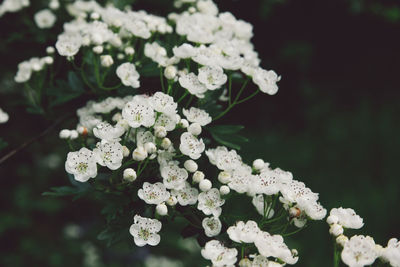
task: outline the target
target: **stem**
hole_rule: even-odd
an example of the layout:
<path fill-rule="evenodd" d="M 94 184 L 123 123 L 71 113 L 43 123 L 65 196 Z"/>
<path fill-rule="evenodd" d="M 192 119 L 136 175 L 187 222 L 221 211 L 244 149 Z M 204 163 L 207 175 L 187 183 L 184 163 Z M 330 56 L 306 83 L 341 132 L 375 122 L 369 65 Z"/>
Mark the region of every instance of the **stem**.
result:
<path fill-rule="evenodd" d="M 257 95 L 260 91 L 261 90 L 257 89 L 258 90 L 249 96 L 241 100 L 237 101 L 237 104 L 240 104 L 252 98 Z"/>
<path fill-rule="evenodd" d="M 179 103 L 190 93 L 186 90 L 185 92 L 180 98 L 177 102 L 178 103 Z"/>
<path fill-rule="evenodd" d="M 228 95 L 229 97 L 228 104 L 231 105 L 232 103 L 232 97 L 231 99 L 232 91 L 232 76 L 230 73 L 228 80 L 228 93 L 229 91 Z"/>
<path fill-rule="evenodd" d="M 244 244 L 241 248 L 241 257 L 243 260 L 245 253 L 245 249 Z"/>
<path fill-rule="evenodd" d="M 284 237 L 290 236 L 299 232 L 303 230 L 305 227 L 301 227 L 303 228 L 300 228 L 292 232 L 290 232 L 286 234 L 282 234 L 283 238 Z"/>
<path fill-rule="evenodd" d="M 132 128 L 130 127 L 129 126 L 128 132 L 127 132 L 123 141 L 122 146 L 124 146 L 127 140 L 128 139 Z"/>
<path fill-rule="evenodd" d="M 334 239 L 334 257 L 333 262 L 334 260 L 333 266 L 335 267 L 339 267 L 340 260 L 339 259 L 339 255 L 340 255 L 338 250 L 338 246 L 335 241 Z"/>
<path fill-rule="evenodd" d="M 161 66 L 160 71 L 160 80 L 163 93 L 164 92 L 165 92 L 164 80 L 163 73 L 163 69 Z M 169 91 L 169 88 L 168 89 Z"/>

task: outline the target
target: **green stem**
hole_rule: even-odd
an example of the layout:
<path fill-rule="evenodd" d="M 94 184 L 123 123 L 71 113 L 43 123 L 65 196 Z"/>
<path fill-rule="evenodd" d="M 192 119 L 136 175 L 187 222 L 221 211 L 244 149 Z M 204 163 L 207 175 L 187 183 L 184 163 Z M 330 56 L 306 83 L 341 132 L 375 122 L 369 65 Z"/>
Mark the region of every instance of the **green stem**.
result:
<path fill-rule="evenodd" d="M 258 90 L 249 96 L 241 100 L 237 101 L 237 104 L 240 104 L 252 98 L 257 95 L 260 91 L 261 90 L 257 89 Z"/>
<path fill-rule="evenodd" d="M 228 80 L 228 88 L 229 92 L 228 94 L 229 98 L 228 103 L 230 106 L 232 103 L 232 76 L 230 73 Z"/>
<path fill-rule="evenodd" d="M 163 93 L 164 92 L 165 92 L 164 80 L 163 73 L 163 69 L 161 66 L 160 71 L 160 80 Z"/>
<path fill-rule="evenodd" d="M 132 128 L 130 126 L 128 130 L 128 131 L 125 136 L 122 144 L 124 146 L 127 140 L 128 139 Z"/>
<path fill-rule="evenodd" d="M 178 103 L 179 103 L 190 93 L 186 90 L 184 94 L 181 96 L 177 102 Z"/>
<path fill-rule="evenodd" d="M 334 260 L 333 258 L 334 263 L 333 266 L 335 267 L 339 267 L 340 260 L 339 258 L 340 252 L 338 250 L 338 246 L 335 241 L 334 239 Z"/>
<path fill-rule="evenodd" d="M 243 245 L 241 248 L 241 257 L 243 260 L 245 253 L 245 248 Z"/>

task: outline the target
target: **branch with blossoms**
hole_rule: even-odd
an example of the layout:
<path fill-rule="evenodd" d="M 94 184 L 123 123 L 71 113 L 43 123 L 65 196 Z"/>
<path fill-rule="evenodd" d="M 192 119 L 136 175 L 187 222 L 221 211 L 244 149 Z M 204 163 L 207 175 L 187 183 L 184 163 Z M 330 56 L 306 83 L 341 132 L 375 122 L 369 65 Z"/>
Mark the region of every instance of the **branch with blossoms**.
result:
<path fill-rule="evenodd" d="M 56 108 L 69 106 L 77 100 L 87 103 L 77 110 L 76 128 L 60 130 L 59 137 L 65 140 L 70 149 L 66 157 L 65 168 L 73 185 L 54 188 L 43 195 L 85 197 L 94 194 L 104 201 L 105 229 L 97 236 L 111 244 L 118 241 L 120 234 L 133 236 L 131 241 L 138 246 L 157 246 L 163 239 L 163 233 L 171 230 L 178 219 L 186 223 L 179 233 L 186 238 L 195 238 L 202 248 L 201 255 L 215 266 L 280 266 L 296 264 L 299 258 L 297 250 L 288 247 L 284 242 L 314 222 L 325 218 L 327 211 L 320 203 L 318 195 L 287 171 L 272 167 L 262 159 L 257 159 L 251 164 L 244 162 L 239 154 L 240 142 L 247 140 L 238 134 L 242 127 L 233 125 L 216 125 L 216 121 L 224 116 L 237 105 L 248 101 L 262 92 L 271 95 L 277 94 L 280 77 L 274 71 L 263 69 L 251 42 L 253 25 L 235 18 L 230 12 L 219 12 L 218 7 L 210 0 L 181 1 L 174 3 L 184 11 L 163 17 L 152 15 L 144 11 L 121 10 L 111 5 L 104 7 L 94 1 L 76 1 L 65 8 L 73 19 L 63 25 L 64 31 L 58 35 L 55 47 L 46 48 L 47 56 L 30 59 L 19 64 L 15 81 L 24 85 L 27 98 L 32 110 L 43 115 L 53 114 Z M 395 239 L 390 240 L 386 248 L 376 246 L 368 237 L 356 236 L 347 241 L 342 229 L 360 227 L 358 216 L 348 210 L 334 208 L 328 218 L 332 234 L 337 236 L 334 255 L 334 266 L 339 266 L 340 244 L 342 261 L 349 266 L 363 266 L 372 263 L 379 257 L 393 266 L 399 266 L 400 245 Z M 50 27 L 55 22 L 49 12 L 42 12 L 35 17 L 40 28 Z M 256 89 L 248 89 L 249 81 L 256 85 Z M 244 209 L 231 205 L 239 201 Z M 113 203 L 107 200 L 112 195 Z"/>

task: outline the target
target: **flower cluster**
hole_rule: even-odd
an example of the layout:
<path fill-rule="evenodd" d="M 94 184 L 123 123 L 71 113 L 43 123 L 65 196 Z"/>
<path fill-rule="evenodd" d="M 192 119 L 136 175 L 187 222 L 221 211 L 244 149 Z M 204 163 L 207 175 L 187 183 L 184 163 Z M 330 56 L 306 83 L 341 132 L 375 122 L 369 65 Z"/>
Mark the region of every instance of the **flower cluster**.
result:
<path fill-rule="evenodd" d="M 4 0 L 0 5 L 0 17 L 2 17 L 5 13 L 10 12 L 17 12 L 22 9 L 29 6 L 30 4 L 30 0 Z"/>

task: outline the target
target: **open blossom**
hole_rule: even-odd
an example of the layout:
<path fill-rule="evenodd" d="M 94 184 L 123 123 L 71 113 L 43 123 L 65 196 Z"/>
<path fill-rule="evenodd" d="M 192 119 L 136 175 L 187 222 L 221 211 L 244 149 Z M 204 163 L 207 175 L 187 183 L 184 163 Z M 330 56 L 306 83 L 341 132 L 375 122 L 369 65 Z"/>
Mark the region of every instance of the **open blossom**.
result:
<path fill-rule="evenodd" d="M 204 218 L 202 222 L 202 225 L 204 229 L 205 233 L 206 236 L 211 237 L 216 236 L 219 234 L 220 234 L 222 226 L 221 222 L 218 217 L 211 217 L 207 218 Z"/>
<path fill-rule="evenodd" d="M 185 181 L 185 185 L 182 189 L 178 190 L 172 190 L 171 193 L 172 196 L 176 197 L 176 198 L 178 202 L 181 206 L 192 205 L 196 203 L 198 198 L 198 190 L 195 188 L 191 187 L 189 183 Z"/>
<path fill-rule="evenodd" d="M 253 196 L 252 201 L 252 203 L 256 209 L 258 213 L 262 216 L 264 216 L 264 195 L 260 194 L 261 195 L 257 195 Z M 267 219 L 269 219 L 273 217 L 275 212 L 274 211 L 272 208 L 270 208 L 269 213 L 265 214 L 267 217 Z M 267 206 L 265 211 L 266 212 L 267 210 Z"/>
<path fill-rule="evenodd" d="M 174 47 L 173 50 L 173 52 L 176 57 L 184 59 L 193 57 L 195 55 L 196 51 L 196 50 L 192 45 L 188 43 L 184 43 L 178 47 Z"/>
<path fill-rule="evenodd" d="M 205 146 L 202 139 L 198 140 L 195 136 L 188 132 L 184 132 L 181 136 L 180 140 L 181 142 L 179 148 L 182 153 L 182 154 L 186 155 L 195 160 L 201 157 L 201 153 L 203 153 Z"/>
<path fill-rule="evenodd" d="M 143 188 L 138 190 L 138 194 L 139 198 L 143 200 L 148 204 L 153 204 L 157 205 L 162 203 L 166 201 L 170 196 L 170 194 L 166 189 L 166 188 L 162 183 L 158 182 L 154 184 L 151 184 L 147 182 L 143 183 Z"/>
<path fill-rule="evenodd" d="M 120 137 L 124 134 L 125 130 L 124 128 L 118 125 L 114 126 L 106 122 L 102 122 L 98 124 L 97 124 L 95 128 L 93 128 L 93 135 L 100 139 L 110 141 L 114 141 L 112 140 L 118 141 Z"/>
<path fill-rule="evenodd" d="M 65 168 L 67 172 L 74 175 L 75 180 L 82 182 L 86 182 L 88 180 L 97 176 L 97 171 L 96 158 L 94 153 L 87 148 L 83 147 L 79 151 L 73 152 L 68 152 L 67 159 L 65 163 Z"/>
<path fill-rule="evenodd" d="M 189 121 L 193 123 L 197 123 L 201 125 L 201 126 L 205 126 L 211 122 L 212 120 L 211 116 L 205 111 L 201 109 L 193 107 L 192 106 L 189 110 L 185 109 L 182 110 L 183 113 L 187 119 Z"/>
<path fill-rule="evenodd" d="M 0 124 L 2 123 L 6 123 L 9 119 L 9 115 L 0 108 Z"/>
<path fill-rule="evenodd" d="M 51 10 L 47 9 L 45 9 L 38 12 L 34 15 L 34 19 L 36 24 L 39 28 L 51 28 L 54 24 L 56 20 L 56 17 Z"/>
<path fill-rule="evenodd" d="M 210 90 L 214 90 L 219 88 L 224 84 L 226 83 L 227 79 L 227 75 L 225 75 L 222 68 L 218 66 L 204 66 L 199 69 L 198 80 L 202 83 Z"/>
<path fill-rule="evenodd" d="M 150 97 L 149 102 L 155 111 L 163 113 L 169 115 L 175 115 L 176 113 L 177 107 L 177 103 L 175 103 L 173 97 L 170 96 L 162 92 L 157 92 L 152 96 Z"/>
<path fill-rule="evenodd" d="M 193 73 L 188 73 L 190 74 L 184 74 L 179 78 L 179 82 L 182 87 L 188 90 L 190 94 L 195 95 L 199 98 L 203 98 L 204 94 L 207 90 L 206 86 L 200 82 L 197 76 Z"/>
<path fill-rule="evenodd" d="M 358 229 L 362 228 L 364 224 L 363 220 L 360 216 L 356 214 L 354 210 L 350 208 L 346 208 L 339 207 L 341 208 L 334 208 L 330 211 L 330 215 L 327 220 L 333 222 L 331 223 L 336 223 L 344 227 L 344 228 L 353 229 Z"/>
<path fill-rule="evenodd" d="M 253 82 L 258 85 L 260 90 L 265 93 L 272 95 L 276 94 L 278 90 L 278 86 L 275 84 L 279 81 L 280 81 L 281 77 L 277 75 L 273 70 L 269 71 L 259 68 L 254 72 L 253 77 Z"/>
<path fill-rule="evenodd" d="M 150 127 L 154 125 L 155 121 L 155 113 L 152 107 L 148 103 L 148 102 L 143 99 L 136 97 L 131 101 L 126 104 L 122 111 L 122 116 L 128 123 L 132 128 L 137 128 L 141 126 Z"/>
<path fill-rule="evenodd" d="M 347 265 L 351 267 L 360 267 L 372 264 L 378 256 L 374 240 L 368 236 L 357 235 L 352 237 L 351 237 L 349 241 L 345 243 L 341 256 L 342 261 Z"/>
<path fill-rule="evenodd" d="M 392 265 L 390 266 L 399 267 L 400 265 L 400 242 L 395 238 L 393 238 L 388 241 L 387 247 L 384 248 L 382 254 L 382 258 L 384 259 Z"/>
<path fill-rule="evenodd" d="M 123 158 L 123 152 L 122 145 L 117 141 L 109 141 L 103 140 L 103 141 L 97 143 L 96 148 L 92 151 L 95 153 L 97 160 L 98 163 L 103 166 L 107 166 L 110 170 L 115 170 L 121 167 Z"/>
<path fill-rule="evenodd" d="M 242 221 L 237 222 L 235 226 L 230 226 L 227 230 L 228 235 L 231 240 L 239 243 L 243 242 L 244 243 L 253 243 L 257 237 L 260 233 L 260 230 L 256 222 L 250 220 L 245 223 Z"/>
<path fill-rule="evenodd" d="M 241 157 L 237 154 L 238 153 L 234 150 L 229 151 L 226 147 L 222 146 L 218 146 L 217 148 L 213 149 L 209 149 L 206 151 L 206 155 L 207 155 L 211 164 L 216 165 L 218 169 L 226 171 L 231 171 L 236 169 L 240 167 L 243 163 Z"/>
<path fill-rule="evenodd" d="M 61 56 L 71 57 L 78 53 L 80 48 L 82 45 L 82 39 L 80 35 L 78 34 L 74 34 L 70 33 L 72 34 L 63 34 L 58 36 L 58 40 L 55 45 L 58 52 Z"/>
<path fill-rule="evenodd" d="M 254 242 L 260 254 L 266 257 L 274 257 L 279 259 L 283 261 L 288 264 L 294 264 L 298 261 L 298 257 L 292 254 L 292 252 L 287 246 L 284 242 L 282 235 L 271 235 L 267 232 L 261 232 L 257 237 Z"/>
<path fill-rule="evenodd" d="M 146 43 L 144 48 L 144 52 L 145 56 L 151 58 L 152 60 L 160 65 L 165 67 L 167 64 L 168 56 L 167 58 L 167 53 L 166 49 L 160 46 L 157 42 L 152 42 L 154 43 Z"/>
<path fill-rule="evenodd" d="M 116 71 L 117 75 L 121 80 L 122 83 L 126 86 L 130 86 L 134 88 L 138 88 L 140 85 L 139 78 L 140 76 L 136 69 L 135 65 L 127 62 L 122 64 L 118 67 Z"/>
<path fill-rule="evenodd" d="M 225 202 L 225 200 L 221 199 L 220 193 L 218 189 L 214 188 L 211 189 L 205 192 L 200 193 L 198 197 L 198 204 L 197 208 L 202 211 L 206 215 L 211 215 L 211 214 L 216 217 L 219 217 L 222 211 L 221 205 L 222 206 Z"/>
<path fill-rule="evenodd" d="M 170 165 L 160 166 L 160 170 L 163 181 L 164 184 L 167 189 L 172 189 L 179 190 L 184 188 L 185 186 L 185 181 L 187 180 L 188 176 L 188 175 L 187 171 L 183 168 L 181 168 L 177 165 L 173 164 L 168 164 Z"/>
<path fill-rule="evenodd" d="M 223 244 L 216 240 L 212 240 L 208 242 L 207 242 L 205 246 L 201 251 L 201 253 L 204 258 L 212 261 L 213 266 L 217 267 L 221 266 L 234 266 L 237 260 L 237 256 L 238 252 L 235 248 L 227 248 L 223 246 Z"/>
<path fill-rule="evenodd" d="M 134 241 L 136 245 L 141 247 L 147 244 L 153 246 L 159 245 L 160 239 L 160 235 L 156 234 L 161 230 L 162 225 L 161 222 L 155 219 L 145 218 L 135 214 L 134 220 L 134 224 L 131 225 L 129 232 L 134 237 Z"/>
<path fill-rule="evenodd" d="M 177 123 L 176 116 L 174 115 L 160 114 L 162 115 L 159 115 L 156 121 L 154 126 L 157 127 L 161 126 L 165 128 L 166 131 L 171 131 L 175 129 Z"/>
<path fill-rule="evenodd" d="M 252 183 L 252 192 L 258 194 L 274 195 L 278 193 L 283 186 L 291 182 L 293 177 L 290 172 L 286 172 L 278 168 L 273 170 L 271 169 L 265 169 L 258 175 L 253 176 Z"/>

